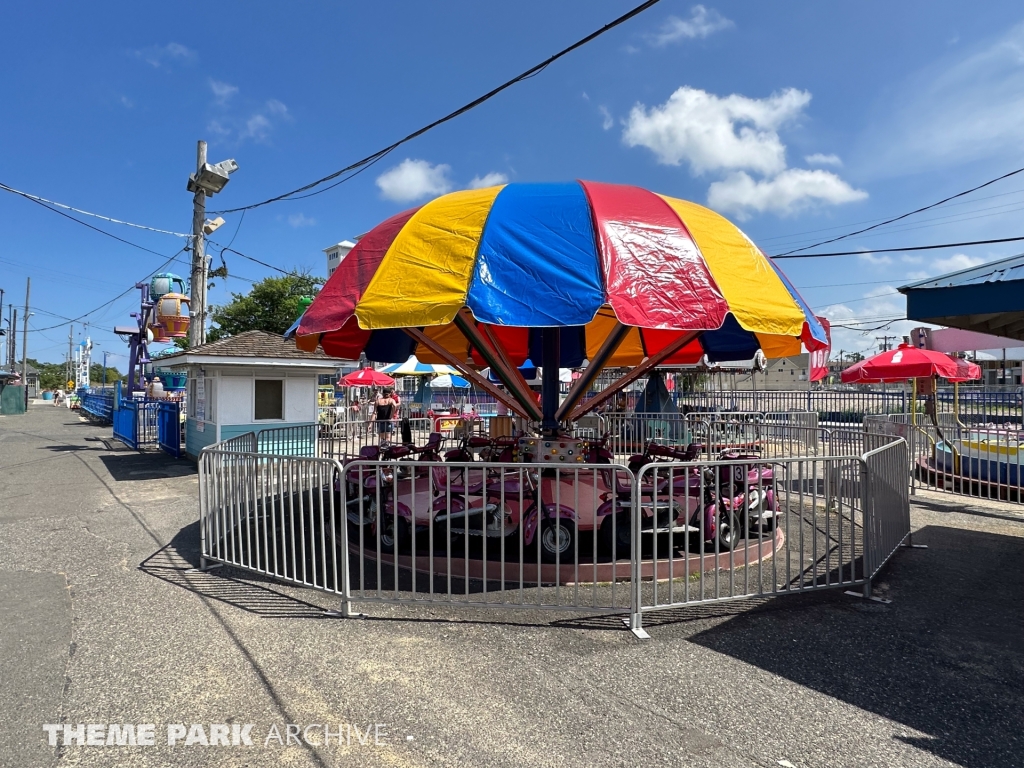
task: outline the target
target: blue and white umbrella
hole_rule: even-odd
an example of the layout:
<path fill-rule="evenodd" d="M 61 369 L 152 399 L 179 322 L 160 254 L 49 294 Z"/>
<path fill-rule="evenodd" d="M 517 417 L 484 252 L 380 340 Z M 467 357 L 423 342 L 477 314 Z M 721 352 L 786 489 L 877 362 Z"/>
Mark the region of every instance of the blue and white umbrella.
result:
<path fill-rule="evenodd" d="M 433 388 L 447 388 L 468 389 L 471 385 L 467 380 L 459 376 L 451 374 L 444 374 L 432 380 L 429 385 Z"/>
<path fill-rule="evenodd" d="M 457 370 L 451 366 L 443 364 L 426 364 L 419 362 L 414 354 L 408 360 L 403 363 L 396 363 L 382 369 L 382 372 L 392 376 L 417 375 L 423 376 L 427 375 L 444 374 L 456 374 Z"/>

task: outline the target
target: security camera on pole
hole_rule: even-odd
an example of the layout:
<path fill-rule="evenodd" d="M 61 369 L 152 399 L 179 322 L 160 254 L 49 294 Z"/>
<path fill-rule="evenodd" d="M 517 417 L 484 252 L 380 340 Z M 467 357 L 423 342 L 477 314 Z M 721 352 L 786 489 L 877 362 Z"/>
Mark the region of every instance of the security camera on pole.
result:
<path fill-rule="evenodd" d="M 187 190 L 194 193 L 193 235 L 192 240 L 191 289 L 189 340 L 189 347 L 193 348 L 205 344 L 206 334 L 205 328 L 207 304 L 206 300 L 208 276 L 208 263 L 205 255 L 204 236 L 211 233 L 224 222 L 220 219 L 207 223 L 205 219 L 206 197 L 221 191 L 229 180 L 229 175 L 238 169 L 238 165 L 232 158 L 211 166 L 206 161 L 207 143 L 200 140 L 197 146 L 197 171 L 190 175 Z"/>

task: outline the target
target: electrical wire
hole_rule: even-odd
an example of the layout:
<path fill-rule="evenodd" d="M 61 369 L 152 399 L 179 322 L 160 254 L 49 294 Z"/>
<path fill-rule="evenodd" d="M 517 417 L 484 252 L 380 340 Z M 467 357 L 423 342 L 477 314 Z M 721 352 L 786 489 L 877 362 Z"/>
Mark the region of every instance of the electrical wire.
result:
<path fill-rule="evenodd" d="M 101 229 L 66 213 L 47 204 L 31 197 L 26 197 L 31 201 L 50 211 L 90 229 L 132 247 L 157 256 L 164 256 L 164 254 L 145 247 Z M 188 249 L 186 245 L 182 250 Z"/>
<path fill-rule="evenodd" d="M 514 85 L 530 78 L 546 69 L 552 63 L 656 5 L 661 0 L 647 0 L 623 15 L 543 61 L 445 116 L 419 129 L 386 147 L 320 179 L 293 190 L 254 204 L 211 212 L 217 214 L 233 213 L 256 208 L 287 199 L 302 199 L 294 196 L 312 189 L 346 174 L 376 162 L 397 148 L 441 125 L 448 122 L 477 107 Z"/>
<path fill-rule="evenodd" d="M 45 331 L 65 326 L 70 323 L 82 321 L 80 320 L 99 311 L 119 300 L 135 289 L 134 283 L 133 285 L 110 300 L 87 312 L 77 317 L 58 324 L 39 329 L 36 331 Z M 162 270 L 175 261 L 178 255 L 186 251 L 188 247 L 183 247 L 158 267 L 150 272 L 141 280 L 136 282 L 143 282 Z"/>
<path fill-rule="evenodd" d="M 974 209 L 952 214 L 921 220 L 917 222 L 907 222 L 903 225 L 884 229 L 869 234 L 863 235 L 861 239 L 883 237 L 892 234 L 949 225 L 984 218 L 997 217 L 1024 210 L 1024 205 L 1020 200 L 1000 205 Z M 798 240 L 777 246 L 783 248 L 799 245 L 802 242 Z"/>
<path fill-rule="evenodd" d="M 962 247 L 1024 241 L 1024 236 L 1016 237 L 940 244 L 894 248 L 822 253 L 810 254 L 801 254 L 790 252 L 770 257 L 774 260 L 789 259 L 803 259 L 857 255 L 931 250 L 956 247 Z"/>
<path fill-rule="evenodd" d="M 1024 172 L 1024 168 L 1020 168 L 985 182 L 972 188 L 953 195 L 931 204 L 900 215 L 862 229 L 793 250 L 781 255 L 786 256 L 838 241 L 890 224 L 944 204 L 953 200 L 967 195 L 1005 179 Z"/>
<path fill-rule="evenodd" d="M 853 222 L 846 224 L 787 234 L 763 238 L 758 238 L 757 242 L 767 242 L 781 240 L 793 239 L 805 235 L 829 231 L 878 222 L 885 222 L 886 218 L 880 218 Z M 1024 192 L 1024 188 L 1008 192 L 976 198 L 977 199 L 955 203 L 951 203 L 946 207 L 953 207 L 965 205 L 972 205 L 978 202 L 1021 193 Z"/>
<path fill-rule="evenodd" d="M 152 232 L 184 238 L 190 238 L 190 234 L 175 232 L 151 227 L 117 219 L 83 210 L 69 205 L 54 201 L 19 190 L 0 182 L 0 189 L 28 199 L 38 203 L 46 204 L 110 222 Z"/>

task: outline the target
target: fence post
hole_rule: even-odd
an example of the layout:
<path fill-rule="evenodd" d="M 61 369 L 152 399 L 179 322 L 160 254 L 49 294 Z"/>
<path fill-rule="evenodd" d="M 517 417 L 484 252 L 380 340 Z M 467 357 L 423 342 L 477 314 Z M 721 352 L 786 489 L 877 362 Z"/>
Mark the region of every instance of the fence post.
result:
<path fill-rule="evenodd" d="M 862 595 L 864 599 L 871 599 L 872 585 L 872 575 L 874 556 L 872 551 L 873 545 L 874 510 L 872 504 L 872 496 L 870 488 L 870 482 L 871 478 L 866 460 L 860 457 L 861 498 L 863 523 L 862 529 L 863 541 L 863 568 L 864 582 Z"/>
<path fill-rule="evenodd" d="M 642 628 L 641 593 L 641 579 L 640 558 L 642 549 L 641 542 L 641 522 L 639 484 L 644 470 L 642 467 L 632 479 L 632 486 L 630 508 L 630 525 L 632 529 L 630 548 L 630 612 L 629 627 L 631 632 L 639 639 L 650 639 L 649 634 Z M 653 577 L 657 579 L 657 572 Z"/>

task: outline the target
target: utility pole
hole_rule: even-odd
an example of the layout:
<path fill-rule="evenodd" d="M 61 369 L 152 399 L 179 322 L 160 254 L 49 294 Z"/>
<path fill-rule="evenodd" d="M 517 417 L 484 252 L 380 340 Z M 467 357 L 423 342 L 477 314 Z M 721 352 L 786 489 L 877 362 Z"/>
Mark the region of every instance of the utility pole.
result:
<path fill-rule="evenodd" d="M 25 397 L 25 406 L 27 411 L 28 403 L 28 388 L 27 365 L 27 339 L 30 297 L 30 276 L 26 280 L 26 293 L 23 324 L 22 361 L 22 379 L 24 387 Z"/>
<path fill-rule="evenodd" d="M 8 353 L 8 368 L 11 373 L 15 373 L 17 322 L 17 309 L 12 306 L 12 313 L 13 319 L 10 326 L 10 337 Z"/>
<path fill-rule="evenodd" d="M 205 344 L 205 316 L 206 312 L 207 272 L 204 242 L 204 234 L 206 191 L 204 186 L 195 185 L 192 237 L 191 290 L 189 338 L 189 347 L 193 348 Z M 207 142 L 200 140 L 197 145 L 197 177 L 201 174 L 206 163 L 207 153 Z"/>
<path fill-rule="evenodd" d="M 2 332 L 3 314 L 2 316 L 3 302 L 4 290 L 0 287 L 0 334 L 6 341 L 6 333 Z M 4 348 L 6 353 L 6 346 L 5 348 Z"/>
<path fill-rule="evenodd" d="M 73 380 L 72 372 L 73 360 L 73 323 L 69 327 L 69 344 L 67 358 L 67 363 L 65 371 L 65 389 L 66 387 L 66 382 Z"/>
<path fill-rule="evenodd" d="M 889 343 L 889 339 L 896 341 L 899 337 L 894 335 L 892 336 L 887 335 L 880 337 L 875 337 L 875 340 L 881 342 L 880 349 L 881 352 L 889 351 L 892 348 Z"/>

